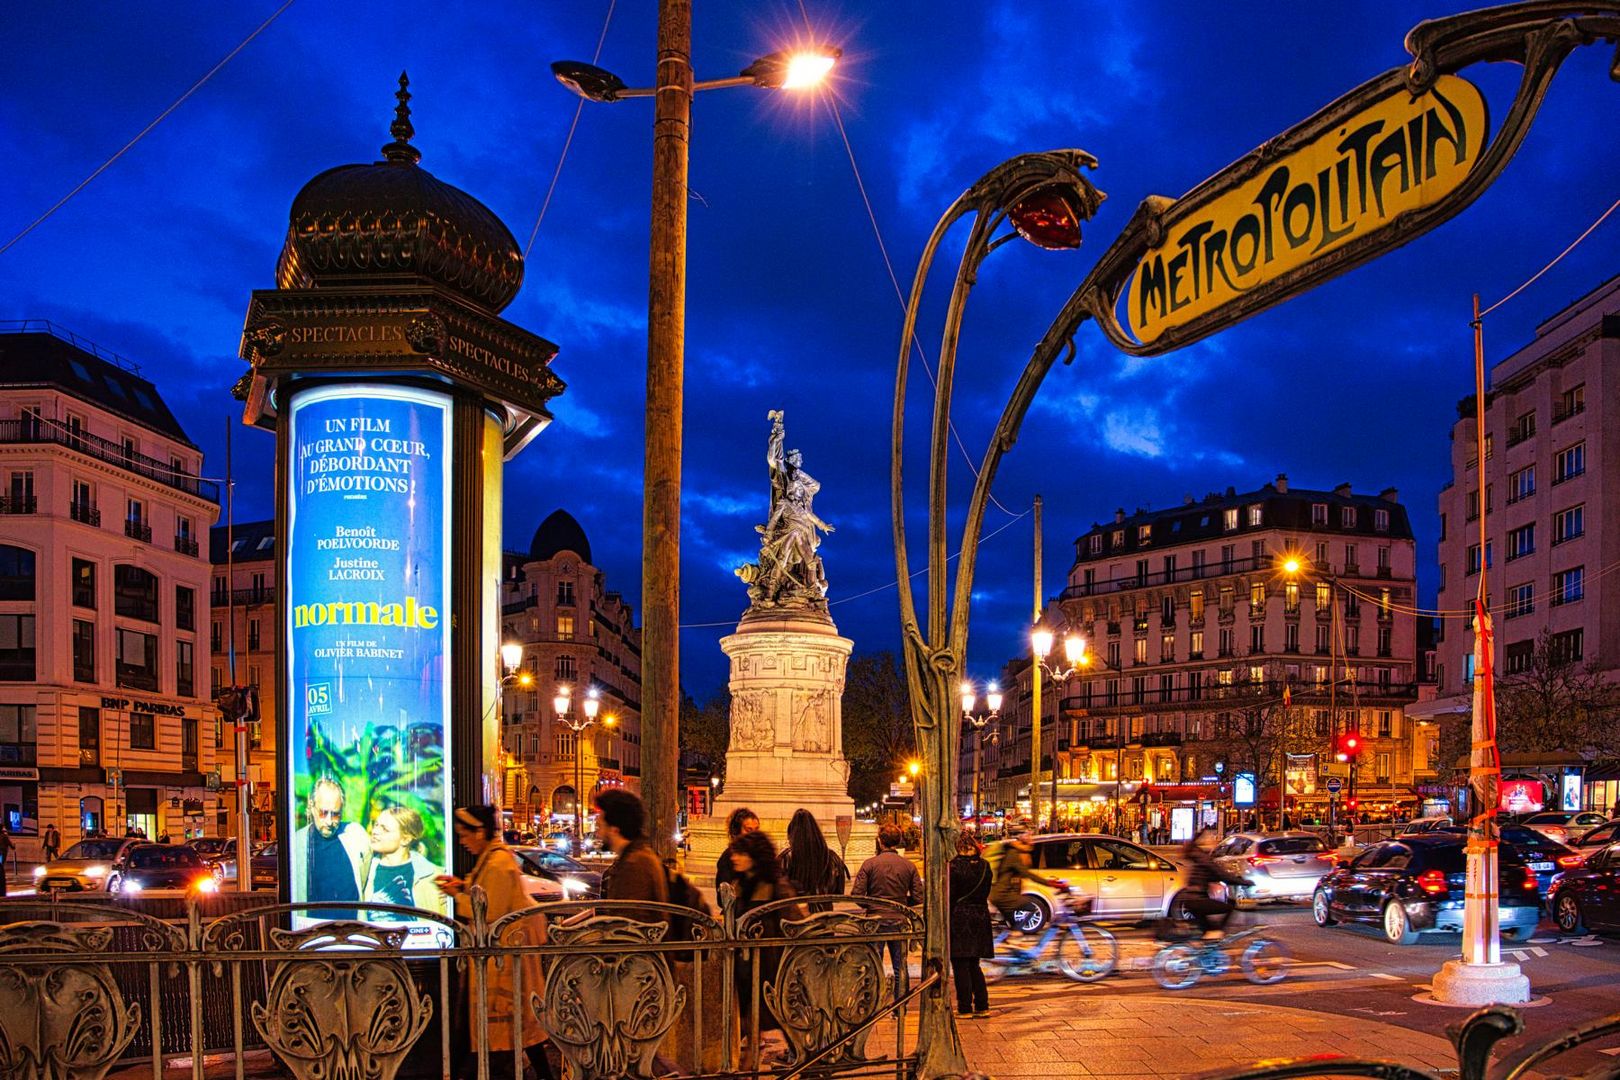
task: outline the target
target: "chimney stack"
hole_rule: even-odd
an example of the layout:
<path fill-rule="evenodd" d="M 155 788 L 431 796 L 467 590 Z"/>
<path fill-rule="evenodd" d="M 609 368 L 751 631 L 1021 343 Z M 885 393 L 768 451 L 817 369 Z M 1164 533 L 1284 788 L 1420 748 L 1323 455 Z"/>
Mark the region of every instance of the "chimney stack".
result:
<path fill-rule="evenodd" d="M 1288 491 L 1288 479 L 1285 473 L 1278 473 L 1274 482 L 1275 489 L 1281 494 L 1286 494 Z"/>
<path fill-rule="evenodd" d="M 1352 494 L 1352 487 L 1350 483 L 1346 482 L 1335 487 L 1333 493 L 1337 496 L 1344 498 L 1349 498 Z"/>
<path fill-rule="evenodd" d="M 1123 508 L 1116 508 L 1115 524 L 1119 524 L 1124 522 L 1126 516 Z"/>
<path fill-rule="evenodd" d="M 1398 503 L 1398 490 L 1394 486 L 1384 488 L 1378 496 L 1381 500 L 1393 503 Z"/>

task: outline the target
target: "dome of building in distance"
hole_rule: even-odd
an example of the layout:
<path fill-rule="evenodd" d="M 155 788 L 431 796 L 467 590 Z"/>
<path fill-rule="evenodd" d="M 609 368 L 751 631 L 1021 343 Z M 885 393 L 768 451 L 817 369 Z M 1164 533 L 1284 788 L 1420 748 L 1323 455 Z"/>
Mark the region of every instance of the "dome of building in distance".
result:
<path fill-rule="evenodd" d="M 407 141 L 415 134 L 410 121 L 408 79 L 402 72 L 395 119 L 389 129 L 395 140 L 382 147 L 383 161 L 335 167 L 312 178 L 297 195 L 291 208 L 288 234 L 277 265 L 277 285 L 283 289 L 414 283 L 426 278 L 491 311 L 499 312 L 514 298 L 522 282 L 524 262 L 520 246 L 502 221 L 476 198 L 440 180 L 419 166 L 420 152 Z"/>
<path fill-rule="evenodd" d="M 557 509 L 541 523 L 535 532 L 530 547 L 530 557 L 534 562 L 550 559 L 564 551 L 574 552 L 585 564 L 592 564 L 591 549 L 585 532 L 576 519 L 565 510 Z"/>

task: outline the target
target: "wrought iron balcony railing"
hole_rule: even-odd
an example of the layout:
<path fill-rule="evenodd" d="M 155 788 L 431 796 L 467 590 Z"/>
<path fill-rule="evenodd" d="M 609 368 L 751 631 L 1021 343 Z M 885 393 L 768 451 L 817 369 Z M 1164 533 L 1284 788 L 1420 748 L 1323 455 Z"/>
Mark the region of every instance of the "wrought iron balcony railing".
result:
<path fill-rule="evenodd" d="M 129 451 L 117 443 L 84 432 L 74 432 L 49 420 L 25 418 L 0 421 L 0 443 L 23 443 L 60 445 L 100 461 L 127 470 L 175 489 L 215 503 L 219 501 L 217 483 L 175 470 L 170 463 Z"/>

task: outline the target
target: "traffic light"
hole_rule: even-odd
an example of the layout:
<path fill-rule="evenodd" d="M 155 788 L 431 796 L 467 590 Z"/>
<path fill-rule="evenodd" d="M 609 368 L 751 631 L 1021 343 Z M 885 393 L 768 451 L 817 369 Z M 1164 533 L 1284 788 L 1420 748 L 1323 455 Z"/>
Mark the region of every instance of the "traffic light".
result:
<path fill-rule="evenodd" d="M 1347 732 L 1339 737 L 1335 754 L 1336 760 L 1342 763 L 1352 761 L 1358 756 L 1361 746 L 1359 735 L 1354 732 Z"/>

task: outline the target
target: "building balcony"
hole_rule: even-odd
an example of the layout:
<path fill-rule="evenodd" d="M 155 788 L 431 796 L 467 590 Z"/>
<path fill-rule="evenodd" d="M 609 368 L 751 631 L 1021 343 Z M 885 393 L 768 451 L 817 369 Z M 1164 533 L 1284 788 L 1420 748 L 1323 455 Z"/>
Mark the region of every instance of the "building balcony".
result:
<path fill-rule="evenodd" d="M 151 543 L 152 530 L 150 525 L 140 521 L 126 520 L 124 524 L 124 532 L 126 536 L 147 543 Z"/>
<path fill-rule="evenodd" d="M 121 445 L 87 433 L 70 431 L 52 422 L 32 419 L 0 420 L 0 443 L 50 444 L 59 445 L 91 458 L 126 470 L 166 486 L 217 504 L 219 500 L 217 483 L 175 471 L 169 463 L 125 450 Z"/>
<path fill-rule="evenodd" d="M 194 557 L 199 554 L 199 543 L 196 538 L 188 535 L 175 535 L 174 540 L 174 549 L 181 554 Z"/>
<path fill-rule="evenodd" d="M 1091 716 L 1102 716 L 1181 708 L 1204 709 L 1241 709 L 1280 700 L 1285 686 L 1283 682 L 1274 680 L 1261 683 L 1239 683 L 1228 686 L 1209 686 L 1144 689 L 1140 696 L 1121 694 L 1112 701 L 1100 696 L 1070 695 L 1061 699 L 1060 706 L 1064 711 Z M 1342 704 L 1347 694 L 1366 702 L 1391 702 L 1416 700 L 1417 684 L 1341 680 L 1335 690 Z M 1331 695 L 1329 685 L 1296 684 L 1290 686 L 1294 705 L 1325 703 Z"/>
<path fill-rule="evenodd" d="M 1551 423 L 1555 426 L 1571 418 L 1584 412 L 1584 401 L 1567 408 L 1555 408 L 1552 414 Z"/>
<path fill-rule="evenodd" d="M 1107 581 L 1071 585 L 1060 594 L 1060 599 L 1075 599 L 1109 594 L 1147 587 L 1208 579 L 1266 568 L 1272 560 L 1266 558 L 1256 559 L 1251 557 L 1221 563 L 1216 566 L 1203 565 L 1180 568 L 1173 571 L 1152 573 Z"/>
<path fill-rule="evenodd" d="M 101 515 L 99 510 L 96 506 L 75 502 L 71 502 L 70 507 L 70 516 L 72 520 L 87 524 L 92 526 L 99 527 L 101 523 Z"/>
<path fill-rule="evenodd" d="M 37 498 L 33 496 L 0 496 L 0 514 L 35 514 L 37 510 Z"/>

